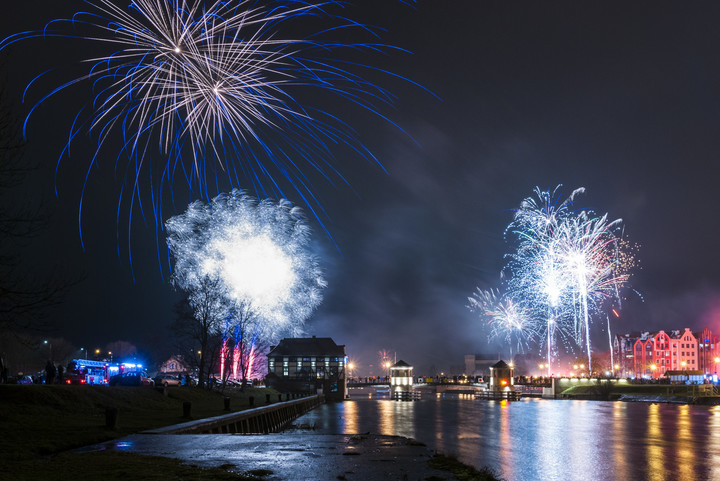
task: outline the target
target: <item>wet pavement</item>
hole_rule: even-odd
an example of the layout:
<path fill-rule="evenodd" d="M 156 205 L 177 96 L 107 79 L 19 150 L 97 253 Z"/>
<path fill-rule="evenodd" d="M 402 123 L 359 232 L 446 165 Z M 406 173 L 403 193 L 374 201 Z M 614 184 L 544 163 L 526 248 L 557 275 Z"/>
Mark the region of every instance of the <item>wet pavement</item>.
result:
<path fill-rule="evenodd" d="M 263 435 L 214 434 L 189 435 L 167 434 L 136 434 L 92 447 L 90 450 L 112 450 L 180 459 L 188 464 L 204 467 L 223 467 L 233 472 L 242 473 L 260 469 L 268 470 L 273 473 L 261 478 L 267 481 L 303 481 L 344 480 L 380 481 L 399 480 L 406 481 L 423 480 L 433 475 L 440 479 L 454 479 L 450 473 L 429 468 L 427 462 L 433 454 L 428 448 L 403 437 L 375 435 L 303 434 L 288 434 L 278 433 Z"/>

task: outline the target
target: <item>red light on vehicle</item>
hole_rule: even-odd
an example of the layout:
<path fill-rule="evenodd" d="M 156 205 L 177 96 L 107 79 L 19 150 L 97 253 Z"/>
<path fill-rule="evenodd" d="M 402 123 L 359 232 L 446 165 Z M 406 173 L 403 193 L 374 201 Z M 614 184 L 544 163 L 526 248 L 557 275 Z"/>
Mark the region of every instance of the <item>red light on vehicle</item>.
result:
<path fill-rule="evenodd" d="M 81 379 L 80 382 L 80 384 L 85 384 L 86 381 L 83 379 Z"/>
<path fill-rule="evenodd" d="M 66 379 L 65 382 L 67 384 L 71 384 L 71 380 L 70 379 Z"/>

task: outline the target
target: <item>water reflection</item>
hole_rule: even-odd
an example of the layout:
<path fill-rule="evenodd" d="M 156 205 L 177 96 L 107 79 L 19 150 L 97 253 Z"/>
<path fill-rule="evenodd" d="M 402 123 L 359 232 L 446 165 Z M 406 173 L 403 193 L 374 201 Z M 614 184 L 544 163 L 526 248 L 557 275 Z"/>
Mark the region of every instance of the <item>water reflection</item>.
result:
<path fill-rule="evenodd" d="M 677 434 L 676 438 L 677 450 L 677 460 L 679 476 L 679 481 L 689 481 L 695 479 L 694 472 L 694 442 L 691 430 L 690 406 L 684 405 L 678 407 L 677 420 Z"/>
<path fill-rule="evenodd" d="M 711 414 L 709 418 L 708 427 L 710 434 L 706 447 L 705 457 L 709 460 L 709 468 L 708 479 L 720 479 L 720 406 L 716 406 L 711 409 Z"/>
<path fill-rule="evenodd" d="M 316 424 L 318 433 L 374 433 L 412 437 L 427 444 L 429 448 L 456 455 L 464 462 L 480 467 L 488 465 L 506 480 L 665 480 L 720 479 L 720 407 L 687 406 L 659 404 L 526 399 L 518 402 L 501 402 L 477 400 L 463 396 L 426 396 L 420 401 L 410 402 L 370 399 L 364 393 L 351 401 L 322 406 L 298 420 L 297 424 Z"/>
<path fill-rule="evenodd" d="M 503 466 L 503 476 L 507 479 L 514 479 L 515 475 L 513 470 L 514 462 L 513 456 L 514 448 L 511 434 L 509 402 L 506 400 L 499 401 L 500 413 L 500 441 L 499 445 L 501 454 L 500 459 Z"/>
<path fill-rule="evenodd" d="M 627 419 L 626 414 L 625 403 L 615 402 L 612 407 L 612 430 L 614 434 L 614 438 L 612 444 L 613 454 L 612 461 L 614 465 L 616 477 L 620 479 L 629 479 L 629 456 L 630 454 L 628 438 L 626 434 Z"/>
<path fill-rule="evenodd" d="M 344 410 L 344 431 L 348 433 L 360 433 L 358 423 L 358 411 L 357 402 L 353 401 L 346 401 L 343 406 Z"/>

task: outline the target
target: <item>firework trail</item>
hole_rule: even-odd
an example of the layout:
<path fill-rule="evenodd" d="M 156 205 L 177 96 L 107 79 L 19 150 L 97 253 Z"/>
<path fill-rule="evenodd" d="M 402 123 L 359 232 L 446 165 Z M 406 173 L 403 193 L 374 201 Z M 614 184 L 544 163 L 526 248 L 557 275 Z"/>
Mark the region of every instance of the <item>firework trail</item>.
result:
<path fill-rule="evenodd" d="M 177 287 L 188 292 L 196 291 L 207 278 L 219 280 L 218 290 L 223 294 L 229 324 L 223 331 L 230 332 L 239 324 L 252 338 L 273 339 L 282 333 L 299 334 L 304 321 L 322 301 L 321 291 L 326 285 L 316 258 L 309 249 L 309 230 L 299 209 L 284 200 L 276 202 L 266 200 L 259 202 L 240 191 L 216 196 L 209 204 L 199 201 L 190 204 L 186 212 L 168 220 L 166 224 L 168 249 L 174 261 L 172 280 Z"/>
<path fill-rule="evenodd" d="M 604 300 L 616 294 L 619 286 L 623 285 L 629 277 L 625 274 L 616 275 L 616 253 L 619 248 L 619 239 L 615 233 L 621 224 L 622 220 L 608 221 L 607 215 L 593 217 L 591 212 L 583 211 L 565 221 L 559 233 L 559 239 L 561 268 L 571 277 L 568 288 L 572 289 L 574 296 L 579 302 L 581 318 L 580 336 L 585 338 L 586 350 L 588 354 L 588 364 L 591 373 L 592 359 L 590 341 L 590 309 L 599 309 Z"/>
<path fill-rule="evenodd" d="M 566 304 L 563 298 L 565 294 L 567 280 L 560 266 L 557 256 L 556 236 L 563 223 L 572 213 L 571 209 L 576 197 L 584 192 L 584 188 L 575 189 L 570 196 L 563 200 L 558 192 L 562 186 L 558 185 L 553 191 L 541 190 L 538 186 L 534 190 L 535 197 L 526 197 L 516 212 L 513 221 L 506 230 L 506 235 L 511 231 L 518 239 L 518 250 L 509 256 L 508 270 L 511 274 L 508 283 L 508 291 L 515 297 L 524 299 L 536 313 L 534 317 L 538 319 L 545 319 L 548 375 L 552 372 L 552 355 L 555 348 L 555 338 L 566 334 L 565 313 Z"/>
<path fill-rule="evenodd" d="M 220 0 L 206 3 L 199 0 L 131 0 L 125 7 L 112 0 L 89 0 L 90 12 L 78 12 L 70 18 L 51 21 L 42 31 L 17 33 L 0 41 L 0 50 L 36 37 L 80 40 L 99 44 L 108 53 L 88 60 L 86 73 L 53 89 L 32 108 L 28 117 L 52 96 L 78 83 L 92 85 L 92 101 L 78 112 L 59 162 L 68 154 L 71 143 L 85 130 L 97 139 L 97 150 L 88 167 L 88 177 L 101 151 L 113 135 L 121 134 L 122 145 L 115 168 L 122 173 L 121 158 L 126 159 L 124 181 L 118 204 L 129 208 L 128 237 L 133 210 L 138 207 L 143 217 L 151 210 L 157 235 L 163 225 L 163 200 L 172 195 L 173 185 L 181 183 L 206 200 L 222 191 L 221 182 L 240 189 L 242 181 L 260 198 L 289 198 L 288 192 L 300 198 L 322 225 L 322 209 L 312 190 L 312 174 L 332 181 L 346 182 L 334 160 L 332 151 L 339 147 L 376 162 L 375 158 L 339 116 L 296 100 L 317 91 L 376 115 L 393 124 L 377 110 L 380 105 L 393 103 L 395 95 L 365 78 L 369 73 L 399 76 L 340 57 L 337 53 L 386 52 L 396 48 L 378 43 L 341 43 L 325 37 L 345 30 L 360 31 L 377 38 L 377 30 L 334 13 L 345 6 L 341 1 L 257 0 Z M 327 23 L 329 27 L 288 39 L 285 31 L 319 23 Z M 41 81 L 47 71 L 30 82 L 28 88 Z M 140 195 L 149 186 L 151 206 L 147 208 L 147 194 Z M 83 187 L 79 216 L 81 226 Z"/>
<path fill-rule="evenodd" d="M 472 312 L 476 312 L 490 327 L 489 339 L 497 338 L 505 341 L 510 347 L 510 358 L 513 359 L 513 346 L 517 346 L 517 351 L 521 352 L 527 347 L 529 342 L 536 342 L 540 335 L 537 330 L 537 326 L 530 317 L 530 312 L 519 303 L 507 296 L 502 296 L 498 290 L 482 290 L 477 288 L 472 297 L 468 297 L 469 303 L 468 307 Z"/>
<path fill-rule="evenodd" d="M 572 209 L 576 196 L 585 190 L 577 188 L 565 201 L 558 195 L 559 185 L 552 192 L 535 189 L 535 196 L 524 199 L 506 233 L 512 233 L 517 240 L 517 250 L 508 256 L 509 260 L 506 269 L 510 274 L 507 283 L 507 290 L 512 299 L 521 299 L 531 314 L 530 319 L 544 319 L 547 338 L 548 375 L 551 374 L 552 357 L 555 352 L 558 338 L 566 342 L 571 339 L 588 353 L 588 367 L 592 370 L 591 359 L 590 327 L 593 312 L 600 312 L 609 299 L 620 304 L 620 289 L 627 284 L 631 270 L 634 265 L 633 255 L 621 239 L 621 220 L 608 220 L 607 214 L 598 217 L 591 210 Z"/>

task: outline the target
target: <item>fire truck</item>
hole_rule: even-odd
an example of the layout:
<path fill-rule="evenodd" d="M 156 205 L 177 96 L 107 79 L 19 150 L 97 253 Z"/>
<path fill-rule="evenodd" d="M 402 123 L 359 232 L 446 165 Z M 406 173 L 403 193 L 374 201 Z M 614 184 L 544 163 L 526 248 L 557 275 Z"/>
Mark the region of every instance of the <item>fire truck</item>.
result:
<path fill-rule="evenodd" d="M 68 365 L 65 382 L 67 384 L 107 385 L 109 377 L 115 372 L 117 372 L 117 367 L 107 362 L 82 359 L 74 359 Z"/>

